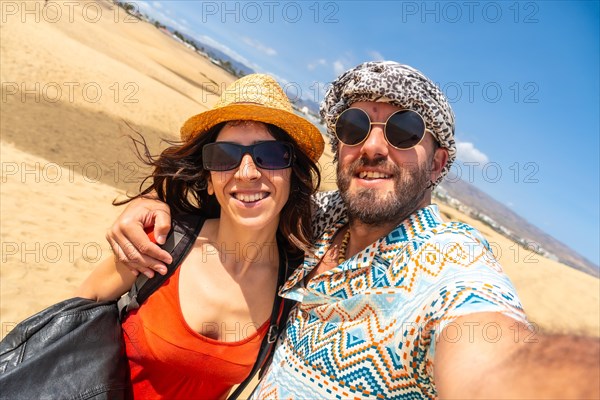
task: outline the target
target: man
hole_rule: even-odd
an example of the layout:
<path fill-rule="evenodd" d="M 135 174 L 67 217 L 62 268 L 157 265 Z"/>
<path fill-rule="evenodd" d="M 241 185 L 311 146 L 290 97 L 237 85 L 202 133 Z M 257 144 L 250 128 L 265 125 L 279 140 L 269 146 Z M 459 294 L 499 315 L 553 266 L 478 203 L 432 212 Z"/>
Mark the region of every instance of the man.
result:
<path fill-rule="evenodd" d="M 443 223 L 436 206 L 431 204 L 431 190 L 443 179 L 455 157 L 454 116 L 446 98 L 430 80 L 413 68 L 392 62 L 368 62 L 346 72 L 334 81 L 320 108 L 336 155 L 339 191 L 318 195 L 315 219 L 319 235 L 312 252 L 279 292 L 283 296 L 299 301 L 277 345 L 271 364 L 253 396 L 257 398 L 430 398 L 570 396 L 579 397 L 598 396 L 598 340 L 567 337 L 547 337 L 529 329 L 514 288 L 494 258 L 485 239 L 473 228 L 463 223 Z M 168 217 L 161 206 L 149 206 L 162 211 L 146 211 L 144 204 L 135 209 L 107 235 L 116 252 L 128 247 L 131 261 L 141 256 L 129 245 L 131 241 L 152 257 L 160 254 L 127 225 L 133 220 L 138 226 L 155 218 L 159 235 L 165 233 Z M 146 254 L 143 265 L 157 265 Z"/>

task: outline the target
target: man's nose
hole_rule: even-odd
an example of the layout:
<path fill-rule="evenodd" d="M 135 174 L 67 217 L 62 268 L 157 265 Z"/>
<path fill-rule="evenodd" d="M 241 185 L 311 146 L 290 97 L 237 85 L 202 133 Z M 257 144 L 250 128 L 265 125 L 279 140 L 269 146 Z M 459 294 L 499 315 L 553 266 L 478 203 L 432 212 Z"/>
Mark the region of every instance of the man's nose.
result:
<path fill-rule="evenodd" d="M 385 125 L 382 123 L 373 123 L 371 126 L 371 130 L 365 141 L 361 144 L 361 152 L 367 156 L 372 159 L 379 157 L 384 157 L 388 155 L 388 143 L 385 138 L 384 127 Z"/>

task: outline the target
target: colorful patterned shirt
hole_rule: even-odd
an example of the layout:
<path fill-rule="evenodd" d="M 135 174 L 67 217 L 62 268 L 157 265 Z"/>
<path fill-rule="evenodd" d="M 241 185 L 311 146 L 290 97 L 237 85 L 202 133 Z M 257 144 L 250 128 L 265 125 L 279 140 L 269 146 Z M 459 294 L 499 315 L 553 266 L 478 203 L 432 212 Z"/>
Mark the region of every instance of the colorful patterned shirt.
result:
<path fill-rule="evenodd" d="M 253 396 L 257 399 L 345 399 L 350 398 L 409 399 L 436 398 L 433 371 L 436 339 L 444 327 L 460 316 L 480 312 L 499 312 L 526 323 L 525 316 L 512 284 L 495 259 L 486 240 L 475 229 L 464 223 L 442 221 L 437 206 L 432 205 L 417 211 L 388 234 L 338 266 L 314 277 L 304 286 L 304 277 L 316 266 L 327 251 L 336 232 L 348 222 L 337 191 L 321 195 L 319 202 L 321 209 L 316 222 L 325 221 L 323 233 L 316 243 L 314 256 L 307 256 L 303 265 L 290 278 L 281 291 L 281 295 L 301 302 L 291 313 L 286 328 L 279 341 L 271 364 Z"/>

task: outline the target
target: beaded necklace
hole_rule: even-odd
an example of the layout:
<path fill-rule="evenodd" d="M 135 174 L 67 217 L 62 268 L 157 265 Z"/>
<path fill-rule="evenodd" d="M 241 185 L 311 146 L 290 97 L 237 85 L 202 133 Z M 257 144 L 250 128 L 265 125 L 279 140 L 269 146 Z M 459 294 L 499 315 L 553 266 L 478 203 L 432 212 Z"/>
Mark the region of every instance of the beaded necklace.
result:
<path fill-rule="evenodd" d="M 349 229 L 345 232 L 338 254 L 338 265 L 342 264 L 346 259 L 346 252 L 347 248 L 350 238 L 350 231 Z"/>

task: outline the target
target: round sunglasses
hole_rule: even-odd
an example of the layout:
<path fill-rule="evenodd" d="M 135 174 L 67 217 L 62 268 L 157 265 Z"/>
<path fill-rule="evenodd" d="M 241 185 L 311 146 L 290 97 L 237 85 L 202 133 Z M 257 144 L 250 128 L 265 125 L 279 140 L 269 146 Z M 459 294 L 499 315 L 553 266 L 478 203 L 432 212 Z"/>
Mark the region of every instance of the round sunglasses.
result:
<path fill-rule="evenodd" d="M 256 166 L 263 169 L 274 170 L 289 168 L 293 163 L 294 158 L 293 145 L 287 142 L 275 141 L 263 141 L 247 146 L 231 142 L 215 142 L 207 144 L 202 148 L 203 166 L 205 170 L 216 171 L 225 171 L 232 170 L 239 167 L 242 159 L 245 154 L 250 154 Z"/>
<path fill-rule="evenodd" d="M 335 136 L 344 144 L 350 146 L 358 145 L 366 140 L 371 130 L 371 125 L 384 125 L 384 135 L 388 143 L 393 147 L 400 150 L 407 150 L 412 148 L 419 144 L 424 137 L 426 128 L 425 123 L 421 115 L 414 111 L 410 110 L 400 110 L 390 115 L 385 122 L 371 122 L 369 115 L 364 110 L 357 108 L 348 108 L 338 116 L 335 126 Z"/>

